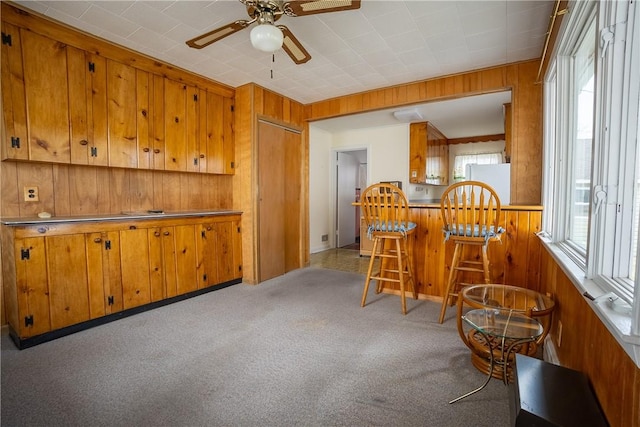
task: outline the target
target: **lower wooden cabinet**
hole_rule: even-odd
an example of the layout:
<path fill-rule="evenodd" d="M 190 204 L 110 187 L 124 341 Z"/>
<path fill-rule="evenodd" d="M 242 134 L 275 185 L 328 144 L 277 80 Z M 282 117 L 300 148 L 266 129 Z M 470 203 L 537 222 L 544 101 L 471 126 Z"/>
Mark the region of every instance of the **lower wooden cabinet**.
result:
<path fill-rule="evenodd" d="M 240 214 L 232 214 L 127 220 L 123 219 L 92 222 L 77 221 L 29 224 L 2 224 L 3 266 L 3 278 L 7 318 L 12 338 L 21 349 L 101 323 L 129 314 L 209 291 L 221 286 L 240 282 L 242 278 L 242 266 Z"/>

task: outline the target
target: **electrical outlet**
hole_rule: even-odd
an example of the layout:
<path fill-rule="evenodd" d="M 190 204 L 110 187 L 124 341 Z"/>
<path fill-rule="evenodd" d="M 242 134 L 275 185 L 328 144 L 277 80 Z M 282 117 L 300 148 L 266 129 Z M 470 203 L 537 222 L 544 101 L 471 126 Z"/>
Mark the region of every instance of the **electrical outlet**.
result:
<path fill-rule="evenodd" d="M 420 192 L 424 191 L 424 188 L 421 186 L 417 186 L 416 188 L 416 192 Z"/>
<path fill-rule="evenodd" d="M 561 346 L 562 338 L 562 329 L 563 331 L 562 324 L 562 323 L 559 319 L 557 329 L 557 335 L 556 339 L 558 348 L 562 347 Z"/>
<path fill-rule="evenodd" d="M 321 236 L 321 241 L 323 242 L 327 242 L 328 240 L 328 234 L 325 234 Z"/>
<path fill-rule="evenodd" d="M 24 189 L 24 201 L 29 202 L 35 202 L 39 201 L 39 196 L 38 187 L 36 186 L 25 186 Z"/>

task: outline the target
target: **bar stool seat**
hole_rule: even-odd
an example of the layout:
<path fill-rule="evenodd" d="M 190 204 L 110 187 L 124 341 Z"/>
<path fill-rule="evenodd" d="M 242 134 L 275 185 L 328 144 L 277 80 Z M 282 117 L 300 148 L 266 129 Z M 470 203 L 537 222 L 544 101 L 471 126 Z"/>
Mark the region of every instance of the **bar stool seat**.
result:
<path fill-rule="evenodd" d="M 408 202 L 406 196 L 399 188 L 391 184 L 382 183 L 372 185 L 365 189 L 361 197 L 362 212 L 367 231 L 367 237 L 373 240 L 373 245 L 362 297 L 361 306 L 365 306 L 370 280 L 377 280 L 376 293 L 380 293 L 383 288 L 383 282 L 399 283 L 402 311 L 403 315 L 407 313 L 405 293 L 407 286 L 411 286 L 414 299 L 418 298 L 412 270 L 412 255 L 411 247 L 407 242 L 412 236 L 416 229 L 416 224 L 408 220 L 409 215 Z M 379 268 L 374 273 L 374 266 L 379 260 Z"/>
<path fill-rule="evenodd" d="M 447 306 L 455 302 L 461 285 L 458 281 L 458 272 L 481 273 L 485 284 L 491 283 L 490 270 L 490 264 L 487 253 L 487 247 L 490 241 L 500 241 L 504 230 L 499 224 L 501 207 L 499 198 L 493 188 L 483 182 L 475 181 L 464 181 L 453 184 L 446 189 L 441 198 L 441 210 L 445 240 L 452 240 L 455 246 L 448 279 L 439 317 L 439 323 L 443 322 Z M 481 260 L 477 259 L 468 247 L 480 248 L 481 254 Z"/>

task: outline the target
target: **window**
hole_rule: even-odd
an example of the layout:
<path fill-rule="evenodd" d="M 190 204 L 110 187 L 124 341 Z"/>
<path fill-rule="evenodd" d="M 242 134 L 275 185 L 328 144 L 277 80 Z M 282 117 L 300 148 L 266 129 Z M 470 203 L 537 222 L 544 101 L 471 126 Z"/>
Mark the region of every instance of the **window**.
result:
<path fill-rule="evenodd" d="M 453 179 L 456 181 L 464 180 L 466 175 L 467 165 L 476 164 L 497 164 L 502 163 L 502 153 L 498 152 L 499 153 L 477 153 L 456 155 L 454 159 Z"/>
<path fill-rule="evenodd" d="M 603 294 L 622 299 L 634 308 L 628 312 L 630 328 L 622 333 L 640 337 L 640 284 L 636 283 L 640 267 L 637 263 L 640 209 L 640 155 L 638 123 L 640 119 L 640 63 L 639 12 L 635 2 L 629 0 L 612 2 L 602 0 L 588 2 L 572 1 L 545 80 L 544 115 L 544 202 L 543 227 L 550 237 L 552 247 L 566 255 L 561 262 L 570 270 L 582 272 L 573 276 L 592 284 Z"/>

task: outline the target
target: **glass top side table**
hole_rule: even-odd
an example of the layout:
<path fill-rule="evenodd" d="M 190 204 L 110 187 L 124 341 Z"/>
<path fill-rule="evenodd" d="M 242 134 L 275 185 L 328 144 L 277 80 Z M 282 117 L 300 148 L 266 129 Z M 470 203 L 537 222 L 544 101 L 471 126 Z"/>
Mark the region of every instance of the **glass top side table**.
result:
<path fill-rule="evenodd" d="M 489 348 L 490 365 L 487 379 L 481 386 L 449 402 L 454 403 L 483 389 L 488 383 L 492 377 L 496 364 L 502 365 L 504 383 L 508 383 L 508 375 L 509 359 L 514 348 L 522 344 L 535 341 L 544 333 L 544 329 L 538 321 L 519 312 L 511 309 L 497 308 L 487 308 L 485 309 L 473 309 L 462 316 L 462 320 L 482 335 Z M 494 355 L 496 349 L 499 355 L 497 359 Z"/>

